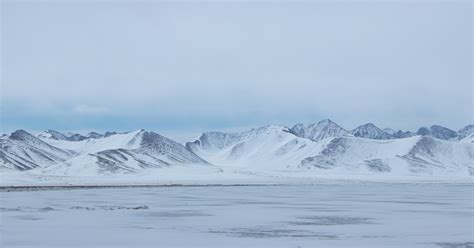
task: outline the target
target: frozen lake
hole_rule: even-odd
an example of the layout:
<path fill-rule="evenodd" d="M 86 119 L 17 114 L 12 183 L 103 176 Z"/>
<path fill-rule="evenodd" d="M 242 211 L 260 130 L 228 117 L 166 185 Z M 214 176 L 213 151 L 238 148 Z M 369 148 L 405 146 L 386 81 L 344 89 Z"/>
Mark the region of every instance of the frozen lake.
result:
<path fill-rule="evenodd" d="M 412 184 L 349 183 L 296 186 L 241 186 L 120 188 L 1 192 L 1 247 L 226 247 L 450 247 L 474 247 L 473 228 L 474 218 L 473 185 L 461 184 Z"/>

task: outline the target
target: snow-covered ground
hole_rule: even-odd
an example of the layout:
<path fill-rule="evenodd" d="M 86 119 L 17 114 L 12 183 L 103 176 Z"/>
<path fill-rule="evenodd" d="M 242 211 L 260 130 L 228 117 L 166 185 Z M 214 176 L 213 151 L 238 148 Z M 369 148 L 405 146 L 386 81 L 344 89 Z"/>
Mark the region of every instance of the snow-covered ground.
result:
<path fill-rule="evenodd" d="M 0 192 L 1 206 L 0 210 L 1 220 L 0 242 L 2 247 L 302 247 L 469 247 L 474 247 L 473 228 L 474 217 L 473 208 L 473 184 L 439 184 L 337 183 L 333 182 L 310 185 L 275 186 L 152 187 L 31 191 L 17 192 Z"/>
<path fill-rule="evenodd" d="M 274 171 L 260 170 L 256 170 L 250 166 L 223 167 L 203 166 L 199 167 L 193 166 L 177 166 L 153 169 L 149 169 L 142 172 L 126 174 L 84 176 L 79 174 L 75 175 L 51 175 L 40 173 L 36 171 L 28 172 L 24 172 L 5 170 L 0 173 L 0 187 L 21 186 L 110 186 L 137 185 L 169 185 L 173 184 L 190 185 L 212 185 L 259 184 L 264 185 L 273 184 L 283 184 L 287 185 L 298 184 L 316 184 L 328 181 L 355 182 L 391 182 L 395 183 L 406 182 L 420 182 L 441 183 L 445 182 L 458 183 L 473 183 L 472 176 L 459 177 L 427 175 L 428 176 L 412 175 L 405 175 L 395 176 L 391 174 L 381 175 L 377 175 L 369 172 L 366 174 L 352 174 L 349 172 L 342 172 L 335 174 L 318 174 L 319 171 L 284 170 Z"/>

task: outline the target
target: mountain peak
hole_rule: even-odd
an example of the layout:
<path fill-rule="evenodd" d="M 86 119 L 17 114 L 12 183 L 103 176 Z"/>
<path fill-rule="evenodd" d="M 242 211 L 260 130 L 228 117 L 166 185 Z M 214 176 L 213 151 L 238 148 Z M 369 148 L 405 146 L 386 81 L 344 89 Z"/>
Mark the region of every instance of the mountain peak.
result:
<path fill-rule="evenodd" d="M 362 126 L 376 127 L 376 125 L 370 122 L 365 124 Z"/>
<path fill-rule="evenodd" d="M 310 139 L 314 141 L 318 141 L 323 139 L 330 138 L 346 136 L 351 136 L 351 134 L 343 128 L 334 122 L 329 119 L 325 119 L 318 122 L 319 123 L 305 124 L 299 123 L 292 127 L 290 130 L 293 134 L 299 137 L 306 138 Z"/>
<path fill-rule="evenodd" d="M 104 137 L 107 137 L 117 134 L 117 132 L 113 131 L 112 132 L 108 131 L 106 133 L 105 131 Z"/>
<path fill-rule="evenodd" d="M 25 170 L 52 164 L 63 161 L 70 158 L 71 154 L 65 151 L 50 145 L 24 130 L 20 129 L 13 132 L 5 139 L 1 139 L 0 150 L 0 167 L 4 167 L 12 169 Z"/>
<path fill-rule="evenodd" d="M 336 123 L 329 119 L 322 119 L 324 120 L 320 120 L 317 124 L 329 124 L 334 123 L 334 124 Z"/>
<path fill-rule="evenodd" d="M 288 131 L 288 128 L 283 126 L 273 125 L 267 125 L 257 128 L 252 129 L 248 132 L 258 132 L 256 133 L 263 132 L 273 132 Z"/>
<path fill-rule="evenodd" d="M 9 138 L 13 140 L 18 140 L 25 141 L 30 140 L 36 137 L 33 136 L 33 135 L 22 129 L 19 129 L 10 134 Z"/>
<path fill-rule="evenodd" d="M 448 128 L 441 126 L 437 125 L 433 125 L 432 127 L 431 125 L 431 132 L 433 137 L 446 140 L 454 138 L 457 136 L 457 133 L 454 131 Z"/>
<path fill-rule="evenodd" d="M 422 127 L 418 129 L 417 134 L 420 135 L 424 136 L 429 135 L 431 134 L 431 130 L 425 127 Z"/>
<path fill-rule="evenodd" d="M 377 127 L 375 124 L 371 123 L 366 123 L 366 124 L 359 126 L 350 132 L 356 137 L 359 137 L 373 139 L 391 139 L 392 137 L 390 134 Z"/>
<path fill-rule="evenodd" d="M 434 125 L 429 128 L 423 127 L 420 128 L 417 132 L 418 135 L 427 136 L 432 136 L 436 138 L 446 140 L 454 138 L 458 135 L 457 134 L 456 132 L 448 128 L 442 126 L 436 125 Z"/>
<path fill-rule="evenodd" d="M 57 140 L 67 140 L 68 137 L 64 134 L 58 131 L 49 129 L 50 130 L 48 130 L 44 132 L 50 135 L 50 138 Z"/>
<path fill-rule="evenodd" d="M 82 135 L 81 134 L 73 133 L 66 134 L 55 130 L 50 130 L 52 129 L 45 131 L 44 134 L 40 135 L 39 137 L 47 138 L 56 140 L 75 141 L 81 141 L 90 138 Z"/>

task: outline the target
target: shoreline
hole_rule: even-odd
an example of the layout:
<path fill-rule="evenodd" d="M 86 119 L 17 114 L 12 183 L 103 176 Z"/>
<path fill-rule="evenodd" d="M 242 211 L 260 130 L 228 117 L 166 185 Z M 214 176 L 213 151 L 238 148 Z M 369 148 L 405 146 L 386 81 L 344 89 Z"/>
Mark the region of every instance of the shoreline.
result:
<path fill-rule="evenodd" d="M 93 185 L 89 184 L 63 185 L 58 184 L 56 185 L 36 185 L 0 186 L 0 192 L 14 192 L 37 191 L 68 190 L 93 189 L 127 188 L 159 188 L 190 187 L 196 188 L 197 187 L 262 187 L 285 186 L 310 186 L 338 184 L 396 184 L 419 185 L 439 184 L 460 185 L 470 185 L 474 186 L 474 182 L 462 181 L 386 181 L 384 182 L 380 181 L 346 180 L 326 180 L 322 181 L 309 183 L 243 183 L 204 183 L 200 184 L 198 183 L 154 184 L 105 184 L 101 185 L 97 184 Z"/>
<path fill-rule="evenodd" d="M 289 184 L 153 184 L 133 185 L 120 184 L 116 185 L 51 185 L 43 186 L 45 185 L 31 186 L 0 186 L 0 192 L 11 192 L 34 191 L 61 190 L 87 189 L 96 189 L 119 188 L 159 188 L 182 187 L 245 187 L 268 186 L 278 186 L 291 185 Z"/>

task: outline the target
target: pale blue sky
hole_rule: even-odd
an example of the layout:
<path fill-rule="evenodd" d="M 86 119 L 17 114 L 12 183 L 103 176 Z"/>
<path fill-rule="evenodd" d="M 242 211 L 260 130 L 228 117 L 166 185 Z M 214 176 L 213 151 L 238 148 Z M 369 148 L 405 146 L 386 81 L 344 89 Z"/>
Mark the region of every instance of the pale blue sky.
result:
<path fill-rule="evenodd" d="M 251 2 L 233 1 L 185 2 L 165 1 L 8 1 L 2 1 L 2 102 L 2 131 L 20 128 L 35 130 L 52 129 L 67 130 L 129 130 L 143 128 L 166 132 L 202 131 L 274 124 L 291 125 L 298 122 L 314 122 L 324 118 L 332 119 L 348 129 L 370 121 L 384 127 L 413 130 L 423 125 L 440 124 L 456 129 L 473 122 L 472 49 L 472 1 L 265 1 Z"/>

